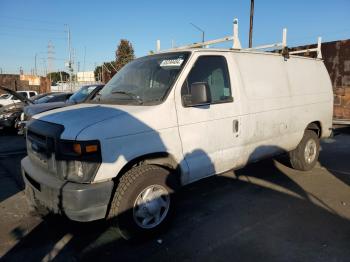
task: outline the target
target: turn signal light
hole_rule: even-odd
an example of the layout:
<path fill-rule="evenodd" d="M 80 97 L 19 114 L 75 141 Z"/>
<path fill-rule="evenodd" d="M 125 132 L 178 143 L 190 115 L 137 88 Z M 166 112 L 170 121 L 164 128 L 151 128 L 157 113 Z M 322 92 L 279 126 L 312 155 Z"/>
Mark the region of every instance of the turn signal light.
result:
<path fill-rule="evenodd" d="M 90 153 L 97 152 L 98 150 L 98 146 L 96 145 L 87 145 L 85 148 L 86 153 Z"/>
<path fill-rule="evenodd" d="M 73 151 L 79 155 L 83 154 L 82 153 L 82 149 L 80 144 L 73 144 Z"/>

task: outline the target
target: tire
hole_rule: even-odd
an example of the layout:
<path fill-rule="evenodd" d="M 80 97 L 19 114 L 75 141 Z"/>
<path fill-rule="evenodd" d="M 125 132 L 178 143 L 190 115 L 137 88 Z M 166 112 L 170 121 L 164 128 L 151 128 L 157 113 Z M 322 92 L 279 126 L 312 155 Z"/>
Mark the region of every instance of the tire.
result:
<path fill-rule="evenodd" d="M 128 240 L 141 237 L 152 236 L 165 229 L 168 224 L 174 208 L 174 194 L 175 190 L 178 186 L 176 175 L 167 169 L 156 165 L 142 165 L 133 168 L 124 174 L 121 178 L 118 184 L 111 202 L 109 213 L 107 219 L 111 221 L 113 227 L 118 228 L 123 238 Z"/>
<path fill-rule="evenodd" d="M 294 169 L 304 171 L 308 171 L 312 169 L 316 165 L 319 155 L 320 149 L 320 145 L 319 138 L 315 132 L 310 130 L 306 130 L 302 139 L 295 150 L 289 152 L 290 161 L 291 165 Z"/>

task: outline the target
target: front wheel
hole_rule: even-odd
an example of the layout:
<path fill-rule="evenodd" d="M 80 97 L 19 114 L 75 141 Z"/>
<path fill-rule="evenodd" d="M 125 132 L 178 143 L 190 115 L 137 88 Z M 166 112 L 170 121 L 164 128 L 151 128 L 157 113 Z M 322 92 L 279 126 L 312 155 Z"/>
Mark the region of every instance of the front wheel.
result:
<path fill-rule="evenodd" d="M 316 133 L 310 130 L 306 130 L 302 139 L 297 148 L 290 152 L 289 154 L 291 165 L 294 169 L 305 171 L 311 170 L 316 164 L 319 156 L 320 146 L 319 138 Z"/>
<path fill-rule="evenodd" d="M 117 227 L 124 238 L 127 239 L 154 234 L 165 228 L 169 221 L 174 205 L 174 190 L 177 186 L 177 180 L 174 174 L 168 170 L 162 167 L 154 165 L 142 165 L 133 168 L 123 175 L 120 180 L 112 200 L 108 217 L 112 222 L 113 226 Z"/>

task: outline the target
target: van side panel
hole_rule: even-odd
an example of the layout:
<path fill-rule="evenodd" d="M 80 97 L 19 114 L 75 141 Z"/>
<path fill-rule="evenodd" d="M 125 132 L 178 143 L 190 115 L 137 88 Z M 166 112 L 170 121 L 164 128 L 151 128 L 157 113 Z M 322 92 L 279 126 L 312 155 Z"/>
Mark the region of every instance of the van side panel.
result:
<path fill-rule="evenodd" d="M 296 115 L 296 120 L 291 123 L 291 132 L 297 132 L 299 127 L 298 124 L 307 124 L 316 120 L 321 123 L 322 133 L 322 137 L 328 137 L 330 134 L 330 129 L 332 126 L 333 102 L 333 94 L 330 79 L 327 71 L 322 61 L 321 60 L 309 59 L 296 57 L 292 57 L 284 64 L 288 75 L 288 79 L 291 87 L 291 103 L 293 107 L 293 115 Z M 303 112 L 299 114 L 299 108 L 303 108 Z"/>
<path fill-rule="evenodd" d="M 243 90 L 246 97 L 245 116 L 246 120 L 249 124 L 247 130 L 247 162 L 253 161 L 281 152 L 285 152 L 293 150 L 298 144 L 302 138 L 305 129 L 309 123 L 316 121 L 321 123 L 323 130 L 322 137 L 330 135 L 328 130 L 331 126 L 332 104 L 332 93 L 328 73 L 324 69 L 323 61 L 293 57 L 285 61 L 283 57 L 279 55 L 260 53 L 233 53 L 233 57 L 238 65 L 243 85 Z"/>

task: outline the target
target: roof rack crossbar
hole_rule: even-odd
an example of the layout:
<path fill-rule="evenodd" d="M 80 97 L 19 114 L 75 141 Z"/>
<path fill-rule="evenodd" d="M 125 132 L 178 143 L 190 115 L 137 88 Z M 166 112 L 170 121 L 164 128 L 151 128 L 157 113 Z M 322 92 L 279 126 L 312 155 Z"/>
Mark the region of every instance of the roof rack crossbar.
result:
<path fill-rule="evenodd" d="M 208 41 L 186 45 L 178 47 L 165 50 L 163 50 L 164 52 L 169 51 L 173 51 L 185 49 L 194 48 L 198 48 L 219 43 L 227 42 L 228 41 L 232 41 L 233 39 L 233 37 L 231 36 L 227 36 L 227 37 L 216 39 Z"/>
<path fill-rule="evenodd" d="M 268 44 L 254 47 L 250 48 L 246 48 L 242 50 L 251 51 L 264 49 L 275 48 L 285 48 L 287 45 L 287 30 L 288 29 L 284 28 L 282 34 L 282 42 L 278 43 Z"/>
<path fill-rule="evenodd" d="M 297 54 L 309 52 L 315 52 L 317 53 L 317 57 L 318 59 L 322 59 L 321 44 L 322 37 L 318 37 L 318 40 L 317 47 L 313 48 L 299 50 L 288 52 L 291 54 Z"/>

